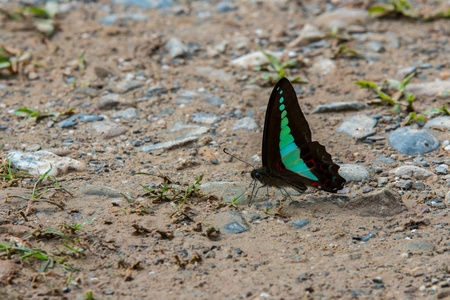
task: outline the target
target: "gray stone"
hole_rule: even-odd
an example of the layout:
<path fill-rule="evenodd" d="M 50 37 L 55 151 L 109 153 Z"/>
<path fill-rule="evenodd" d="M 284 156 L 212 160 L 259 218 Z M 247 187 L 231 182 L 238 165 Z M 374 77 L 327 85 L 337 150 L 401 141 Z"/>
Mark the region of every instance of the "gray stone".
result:
<path fill-rule="evenodd" d="M 79 114 L 75 114 L 60 122 L 56 123 L 56 126 L 58 126 L 62 128 L 70 128 L 78 124 L 78 121 L 86 123 L 97 121 L 102 121 L 104 117 L 92 115 Z"/>
<path fill-rule="evenodd" d="M 401 153 L 411 155 L 422 154 L 430 152 L 436 150 L 440 144 L 438 139 L 429 131 L 425 129 L 416 129 L 409 127 L 405 127 L 399 128 L 389 133 L 388 137 L 388 141 L 391 146 Z"/>
<path fill-rule="evenodd" d="M 445 198 L 445 202 L 447 205 L 448 207 L 450 204 L 450 190 L 449 190 L 446 195 Z"/>
<path fill-rule="evenodd" d="M 414 253 L 431 252 L 435 250 L 435 245 L 431 243 L 414 243 L 407 245 L 407 249 Z"/>
<path fill-rule="evenodd" d="M 430 97 L 435 96 L 440 96 L 444 98 L 450 97 L 450 93 L 447 92 L 450 91 L 450 80 L 445 81 L 435 81 L 431 82 L 413 83 L 408 84 L 405 88 L 406 91 L 412 93 L 417 97 L 428 96 Z"/>
<path fill-rule="evenodd" d="M 350 136 L 356 139 L 363 139 L 367 137 L 376 133 L 376 131 L 374 128 L 377 122 L 377 120 L 366 115 L 357 115 L 344 120 L 342 124 L 338 127 L 337 132 L 341 133 L 345 133 Z"/>
<path fill-rule="evenodd" d="M 336 69 L 337 68 L 335 63 L 334 60 L 328 58 L 322 57 L 318 57 L 314 62 L 309 71 L 324 76 L 328 74 L 333 73 Z"/>
<path fill-rule="evenodd" d="M 97 96 L 99 93 L 99 91 L 97 89 L 85 87 L 86 88 L 78 88 L 72 91 L 73 93 L 78 94 L 84 95 L 88 96 L 92 98 Z"/>
<path fill-rule="evenodd" d="M 219 2 L 216 7 L 216 12 L 218 13 L 222 13 L 236 10 L 237 8 L 237 6 L 232 2 L 228 0 L 223 0 Z"/>
<path fill-rule="evenodd" d="M 191 136 L 191 137 L 180 138 L 180 139 L 163 142 L 152 145 L 147 145 L 140 148 L 140 151 L 147 152 L 149 152 L 157 150 L 167 150 L 180 146 L 196 141 L 199 137 L 195 136 Z"/>
<path fill-rule="evenodd" d="M 135 13 L 124 13 L 112 14 L 100 19 L 100 23 L 104 25 L 110 25 L 114 24 L 119 21 L 129 21 L 140 22 L 148 20 L 149 17 L 147 15 L 140 13 Z"/>
<path fill-rule="evenodd" d="M 440 165 L 436 167 L 435 166 L 435 170 L 438 174 L 445 175 L 448 173 L 448 167 L 449 169 L 448 165 L 444 164 L 442 164 Z"/>
<path fill-rule="evenodd" d="M 111 116 L 113 118 L 119 118 L 129 120 L 134 119 L 138 119 L 137 110 L 136 108 L 131 107 L 129 108 L 112 113 Z"/>
<path fill-rule="evenodd" d="M 41 150 L 34 152 L 24 152 L 15 150 L 13 151 L 8 151 L 7 153 L 13 165 L 20 170 L 23 170 L 32 175 L 42 175 L 51 169 L 51 171 L 47 174 L 50 176 L 60 176 L 72 171 L 78 172 L 86 169 L 85 163 L 75 160 L 71 158 L 58 156 L 51 152 L 45 150 Z"/>
<path fill-rule="evenodd" d="M 122 192 L 121 194 L 121 192 L 111 188 L 103 186 L 93 185 L 84 185 L 80 190 L 83 195 L 92 196 L 104 196 L 110 198 L 119 198 L 124 197 Z"/>
<path fill-rule="evenodd" d="M 210 125 L 214 124 L 220 121 L 221 118 L 215 114 L 207 113 L 193 113 L 191 116 L 193 122 Z"/>
<path fill-rule="evenodd" d="M 205 103 L 212 104 L 210 105 L 221 107 L 219 106 L 223 105 L 223 102 L 221 98 L 216 96 L 211 96 L 213 97 L 209 97 L 206 99 L 202 101 Z"/>
<path fill-rule="evenodd" d="M 424 127 L 433 129 L 434 128 L 446 130 L 450 130 L 450 116 L 440 116 L 430 120 L 426 123 Z"/>
<path fill-rule="evenodd" d="M 249 230 L 249 226 L 243 217 L 240 213 L 231 211 L 222 212 L 215 215 L 213 222 L 215 226 L 219 228 L 222 233 L 229 234 L 236 234 L 244 232 Z"/>
<path fill-rule="evenodd" d="M 361 216 L 374 217 L 384 217 L 393 216 L 407 210 L 407 209 L 402 200 L 400 195 L 394 191 L 387 189 L 383 189 L 385 190 L 375 192 L 371 194 L 364 195 L 358 196 L 350 200 L 345 207 L 347 209 Z"/>
<path fill-rule="evenodd" d="M 425 184 L 421 182 L 414 182 L 412 186 L 412 189 L 416 190 L 421 191 L 425 190 Z"/>
<path fill-rule="evenodd" d="M 112 0 L 112 4 L 127 5 L 134 6 L 145 9 L 166 8 L 170 8 L 173 4 L 173 0 Z"/>
<path fill-rule="evenodd" d="M 367 49 L 370 51 L 379 53 L 384 51 L 385 50 L 382 43 L 378 41 L 371 41 L 367 43 Z"/>
<path fill-rule="evenodd" d="M 123 94 L 135 89 L 139 88 L 145 85 L 144 84 L 144 83 L 139 81 L 133 80 L 126 80 L 119 82 L 114 89 L 117 93 Z"/>
<path fill-rule="evenodd" d="M 354 101 L 350 102 L 336 102 L 328 104 L 323 104 L 318 106 L 314 109 L 313 113 L 325 113 L 331 112 L 352 111 L 357 111 L 365 109 L 369 107 L 369 105 L 365 103 L 358 101 Z"/>
<path fill-rule="evenodd" d="M 370 177 L 370 174 L 366 168 L 362 166 L 355 164 L 342 164 L 341 166 L 340 164 L 339 174 L 348 182 L 359 182 Z"/>
<path fill-rule="evenodd" d="M 310 221 L 306 220 L 298 219 L 300 220 L 293 220 L 290 224 L 294 227 L 298 229 L 300 229 L 304 227 L 310 223 Z"/>
<path fill-rule="evenodd" d="M 183 42 L 176 38 L 171 38 L 165 45 L 165 47 L 169 52 L 170 57 L 173 58 L 182 57 L 188 54 L 189 49 L 188 48 Z"/>
<path fill-rule="evenodd" d="M 101 110 L 105 110 L 110 109 L 115 107 L 120 103 L 118 100 L 120 96 L 119 94 L 107 94 L 102 96 L 97 104 L 97 108 Z"/>
<path fill-rule="evenodd" d="M 376 158 L 371 162 L 376 163 L 382 163 L 388 165 L 397 163 L 397 161 L 391 158 L 386 157 L 382 156 Z"/>
<path fill-rule="evenodd" d="M 332 12 L 327 12 L 322 14 L 314 19 L 312 23 L 314 25 L 321 29 L 328 31 L 332 30 L 333 28 L 342 29 L 346 30 L 350 25 L 357 25 L 362 26 L 366 25 L 369 20 L 369 15 L 367 10 L 359 9 L 340 8 Z"/>
<path fill-rule="evenodd" d="M 92 124 L 92 128 L 104 138 L 106 139 L 118 136 L 124 134 L 128 131 L 126 128 L 119 125 L 113 122 L 109 121 L 100 121 Z"/>
<path fill-rule="evenodd" d="M 266 65 L 270 63 L 266 56 L 262 53 L 260 51 L 256 52 L 253 52 L 239 57 L 232 60 L 231 64 L 237 66 L 248 69 L 251 69 L 255 67 L 260 66 Z M 274 52 L 268 51 L 266 52 L 274 56 L 278 59 L 281 59 L 283 55 L 283 52 Z"/>
<path fill-rule="evenodd" d="M 409 165 L 405 165 L 392 170 L 388 173 L 391 175 L 403 178 L 412 178 L 420 180 L 422 180 L 426 179 L 431 176 L 435 176 L 436 175 L 432 172 L 428 170 L 415 166 Z"/>
<path fill-rule="evenodd" d="M 400 77 L 404 77 L 414 72 L 415 70 L 416 72 L 417 67 L 413 66 L 411 67 L 409 67 L 403 68 L 397 71 L 397 76 Z"/>
<path fill-rule="evenodd" d="M 411 189 L 411 188 L 413 184 L 412 180 L 401 180 L 396 183 L 396 187 L 403 188 L 401 189 L 407 190 Z"/>
<path fill-rule="evenodd" d="M 249 117 L 244 117 L 236 122 L 233 126 L 233 130 L 235 131 L 243 129 L 248 130 L 252 130 L 258 128 L 258 126 L 255 121 L 255 120 Z"/>
<path fill-rule="evenodd" d="M 305 24 L 300 33 L 298 37 L 290 43 L 288 44 L 288 48 L 293 48 L 295 47 L 308 45 L 310 43 L 325 38 L 325 34 L 321 31 L 315 26 L 310 24 Z"/>
<path fill-rule="evenodd" d="M 33 152 L 37 151 L 41 149 L 41 145 L 37 144 L 32 144 L 27 146 L 26 146 L 24 150 L 26 152 Z"/>

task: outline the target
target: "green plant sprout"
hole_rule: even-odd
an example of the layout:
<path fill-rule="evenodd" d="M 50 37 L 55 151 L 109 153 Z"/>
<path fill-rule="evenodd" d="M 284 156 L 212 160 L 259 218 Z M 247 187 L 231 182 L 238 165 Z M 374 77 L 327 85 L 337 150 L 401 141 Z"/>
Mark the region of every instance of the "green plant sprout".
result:
<path fill-rule="evenodd" d="M 11 166 L 12 162 L 12 155 L 11 157 L 7 157 L 5 158 L 5 162 L 0 165 L 0 178 L 2 178 L 2 180 L 9 180 L 9 185 L 11 185 L 16 182 L 22 179 L 27 177 L 31 177 L 31 175 L 27 173 L 13 173 L 12 170 Z M 6 175 L 1 173 L 2 171 L 6 171 Z"/>
<path fill-rule="evenodd" d="M 270 53 L 266 52 L 258 45 L 257 47 L 260 52 L 264 54 L 267 59 L 269 60 L 270 64 L 268 67 L 268 71 L 273 72 L 271 73 L 262 73 L 261 78 L 265 79 L 269 79 L 272 83 L 276 83 L 282 78 L 287 77 L 291 82 L 306 83 L 306 81 L 301 80 L 300 77 L 290 77 L 285 69 L 297 66 L 297 60 L 290 60 L 283 62 L 283 63 Z"/>
<path fill-rule="evenodd" d="M 379 4 L 372 6 L 369 10 L 369 14 L 377 14 L 383 17 L 398 14 L 407 17 L 415 19 L 419 18 L 419 14 L 415 7 L 408 1 L 402 0 L 396 0 L 394 1 L 390 1 L 385 4 Z"/>
<path fill-rule="evenodd" d="M 340 45 L 338 49 L 334 52 L 333 57 L 334 59 L 340 56 L 345 56 L 343 55 L 359 58 L 363 57 L 362 53 L 359 52 L 353 49 L 346 48 L 348 47 L 344 45 Z"/>
<path fill-rule="evenodd" d="M 35 123 L 42 119 L 49 117 L 52 117 L 52 121 L 56 121 L 60 119 L 64 116 L 70 116 L 74 114 L 74 108 L 70 108 L 66 111 L 60 112 L 44 112 L 31 109 L 25 107 L 21 107 L 13 112 L 16 116 L 29 118 L 31 121 Z"/>

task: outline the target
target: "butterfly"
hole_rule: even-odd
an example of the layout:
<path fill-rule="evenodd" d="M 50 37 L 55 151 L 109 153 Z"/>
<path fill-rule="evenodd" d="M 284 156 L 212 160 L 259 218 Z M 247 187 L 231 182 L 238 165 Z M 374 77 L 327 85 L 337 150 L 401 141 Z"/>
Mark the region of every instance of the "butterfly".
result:
<path fill-rule="evenodd" d="M 308 185 L 328 192 L 335 193 L 342 188 L 347 181 L 337 173 L 340 167 L 332 161 L 332 157 L 320 143 L 311 140 L 311 133 L 308 123 L 303 114 L 298 102 L 296 92 L 288 79 L 282 77 L 272 91 L 266 111 L 262 147 L 262 167 L 254 169 L 251 173 L 254 182 L 258 181 L 265 186 L 271 186 L 279 188 L 290 187 L 302 193 Z M 249 205 L 251 205 L 253 197 L 253 193 Z"/>

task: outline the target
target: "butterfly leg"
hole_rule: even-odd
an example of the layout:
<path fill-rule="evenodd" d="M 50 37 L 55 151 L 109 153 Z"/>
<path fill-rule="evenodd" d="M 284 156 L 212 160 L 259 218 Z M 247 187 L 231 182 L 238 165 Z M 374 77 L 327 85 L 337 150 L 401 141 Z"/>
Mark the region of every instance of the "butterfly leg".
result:
<path fill-rule="evenodd" d="M 289 193 L 283 188 L 280 188 L 280 191 L 283 196 L 287 195 L 287 197 L 292 201 L 290 202 L 294 202 L 294 201 L 291 197 Z"/>
<path fill-rule="evenodd" d="M 252 192 L 252 196 L 249 203 L 249 207 L 253 204 L 254 200 L 255 200 L 258 193 L 261 188 L 267 187 L 267 185 L 263 185 L 257 188 L 256 188 L 256 183 L 257 182 L 255 182 Z M 253 197 L 253 192 L 255 191 L 255 187 L 256 189 L 256 191 Z"/>

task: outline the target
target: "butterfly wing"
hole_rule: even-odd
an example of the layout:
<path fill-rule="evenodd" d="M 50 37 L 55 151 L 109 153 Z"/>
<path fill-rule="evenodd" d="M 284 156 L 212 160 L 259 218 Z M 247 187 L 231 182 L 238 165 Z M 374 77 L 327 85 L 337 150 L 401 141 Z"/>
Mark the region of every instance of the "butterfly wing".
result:
<path fill-rule="evenodd" d="M 298 103 L 296 93 L 289 80 L 283 78 L 275 86 L 270 97 L 266 113 L 263 140 L 262 161 L 269 174 L 283 180 L 289 185 L 297 189 L 305 189 L 305 185 L 312 186 L 330 192 L 335 192 L 341 189 L 345 183 L 345 179 L 341 177 L 338 173 L 339 166 L 333 162 L 330 154 L 326 151 L 325 147 L 317 142 L 311 142 L 311 131 Z"/>

